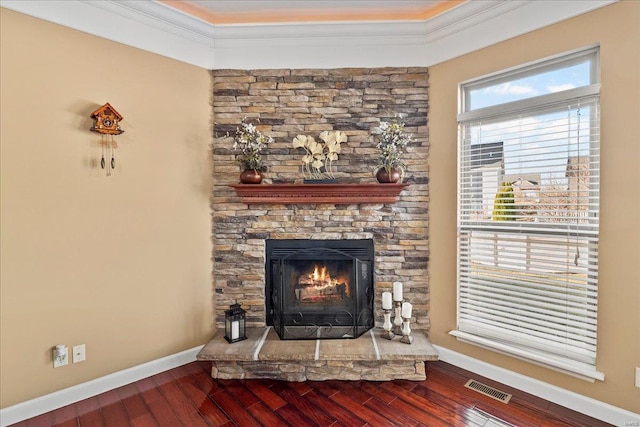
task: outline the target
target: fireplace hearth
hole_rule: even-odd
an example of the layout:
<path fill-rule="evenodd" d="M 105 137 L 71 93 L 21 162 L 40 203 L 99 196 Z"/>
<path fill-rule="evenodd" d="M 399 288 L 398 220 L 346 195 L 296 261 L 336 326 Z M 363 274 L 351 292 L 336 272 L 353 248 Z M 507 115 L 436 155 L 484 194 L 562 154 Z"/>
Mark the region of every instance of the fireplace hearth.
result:
<path fill-rule="evenodd" d="M 319 240 L 305 239 L 293 240 L 283 239 L 279 240 L 266 240 L 265 288 L 267 316 L 267 324 L 273 326 L 280 339 L 324 339 L 357 338 L 374 326 L 374 288 L 373 283 L 374 261 L 374 245 L 372 239 L 338 240 Z"/>

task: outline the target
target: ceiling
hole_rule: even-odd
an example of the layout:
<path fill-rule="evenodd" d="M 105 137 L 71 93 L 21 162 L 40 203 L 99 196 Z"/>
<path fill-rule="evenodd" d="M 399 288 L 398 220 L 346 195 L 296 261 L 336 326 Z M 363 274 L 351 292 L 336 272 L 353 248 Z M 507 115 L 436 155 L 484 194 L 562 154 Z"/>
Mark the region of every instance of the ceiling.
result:
<path fill-rule="evenodd" d="M 290 22 L 324 22 L 347 21 L 386 21 L 425 20 L 431 18 L 465 2 L 465 0 L 306 0 L 196 0 L 159 0 L 164 4 L 213 24 L 236 24 Z"/>
<path fill-rule="evenodd" d="M 62 1 L 38 0 L 1 0 L 0 6 L 93 35 L 207 69 L 223 69 L 390 67 L 430 66 L 608 5 L 618 0 L 199 0 L 84 0 Z"/>

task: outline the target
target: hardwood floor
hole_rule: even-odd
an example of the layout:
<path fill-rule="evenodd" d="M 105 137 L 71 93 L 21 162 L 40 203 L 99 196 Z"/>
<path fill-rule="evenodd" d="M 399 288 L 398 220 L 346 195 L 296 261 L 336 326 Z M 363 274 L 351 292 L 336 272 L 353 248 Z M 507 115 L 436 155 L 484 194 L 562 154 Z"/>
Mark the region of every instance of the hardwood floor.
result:
<path fill-rule="evenodd" d="M 427 380 L 418 382 L 401 380 L 385 382 L 350 381 L 286 382 L 271 380 L 215 380 L 210 377 L 210 362 L 194 362 L 16 424 L 17 427 L 69 426 L 190 426 L 222 426 L 226 427 L 275 426 L 399 426 L 403 427 L 434 426 L 482 426 L 501 427 L 505 426 L 540 427 L 596 427 L 609 425 L 544 400 L 505 386 L 442 362 L 428 362 L 427 367 Z M 509 403 L 505 404 L 464 387 L 469 378 L 513 394 Z"/>

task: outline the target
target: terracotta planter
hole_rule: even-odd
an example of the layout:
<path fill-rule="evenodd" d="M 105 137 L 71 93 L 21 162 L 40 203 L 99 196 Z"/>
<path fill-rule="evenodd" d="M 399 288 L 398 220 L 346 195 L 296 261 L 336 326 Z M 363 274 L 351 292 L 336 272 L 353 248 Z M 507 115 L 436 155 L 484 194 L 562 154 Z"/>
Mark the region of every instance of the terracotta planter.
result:
<path fill-rule="evenodd" d="M 396 183 L 400 180 L 401 174 L 399 170 L 392 167 L 388 173 L 387 169 L 383 167 L 384 168 L 380 168 L 376 174 L 376 178 L 379 183 Z"/>
<path fill-rule="evenodd" d="M 241 172 L 240 177 L 240 181 L 244 184 L 260 184 L 262 180 L 262 172 L 251 169 L 246 169 Z"/>

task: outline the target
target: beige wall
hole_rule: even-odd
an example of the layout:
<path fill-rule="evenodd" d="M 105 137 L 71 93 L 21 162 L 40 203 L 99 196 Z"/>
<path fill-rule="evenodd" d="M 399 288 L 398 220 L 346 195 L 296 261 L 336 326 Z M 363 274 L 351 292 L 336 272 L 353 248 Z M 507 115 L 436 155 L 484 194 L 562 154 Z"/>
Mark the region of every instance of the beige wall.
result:
<path fill-rule="evenodd" d="M 587 14 L 446 62 L 430 68 L 430 180 L 431 186 L 430 221 L 431 257 L 430 261 L 431 311 L 431 341 L 438 345 L 634 412 L 640 412 L 640 389 L 634 387 L 634 368 L 640 364 L 640 138 L 640 1 L 623 1 Z M 462 81 L 541 58 L 590 45 L 598 42 L 601 47 L 601 203 L 598 350 L 597 367 L 607 376 L 604 382 L 591 383 L 456 341 L 448 332 L 456 327 L 456 142 L 457 84 Z"/>
<path fill-rule="evenodd" d="M 4 407 L 206 343 L 213 332 L 211 277 L 210 160 L 210 75 L 204 70 L 1 8 L 0 39 L 1 134 L 1 302 L 0 405 Z M 100 168 L 99 136 L 89 131 L 91 111 L 108 101 L 124 116 L 124 134 L 117 136 L 116 170 L 110 178 Z M 60 342 L 69 346 L 86 343 L 87 361 L 53 370 L 51 348 Z"/>

